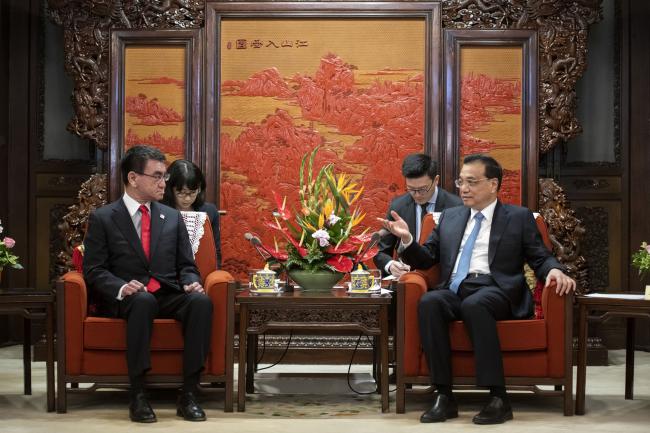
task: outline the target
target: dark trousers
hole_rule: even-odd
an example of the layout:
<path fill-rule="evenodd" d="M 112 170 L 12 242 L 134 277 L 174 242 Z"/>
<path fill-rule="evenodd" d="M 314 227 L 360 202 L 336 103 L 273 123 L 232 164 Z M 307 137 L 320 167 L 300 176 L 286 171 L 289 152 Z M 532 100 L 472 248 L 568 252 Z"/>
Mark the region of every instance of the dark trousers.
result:
<path fill-rule="evenodd" d="M 127 361 L 129 376 L 132 381 L 146 373 L 151 368 L 150 345 L 154 318 L 172 318 L 181 322 L 183 326 L 184 343 L 183 362 L 183 373 L 185 384 L 190 379 L 198 382 L 198 375 L 202 370 L 210 348 L 211 328 L 213 308 L 212 302 L 206 294 L 193 293 L 169 292 L 162 288 L 154 294 L 147 292 L 138 292 L 125 298 L 120 302 L 119 315 L 127 321 Z"/>
<path fill-rule="evenodd" d="M 422 346 L 426 355 L 432 383 L 438 385 L 452 385 L 451 348 L 449 333 L 449 322 L 463 320 L 473 346 L 475 359 L 477 385 L 482 387 L 505 386 L 502 356 L 495 321 L 512 318 L 509 300 L 489 275 L 480 275 L 473 278 L 469 277 L 461 283 L 458 295 L 447 289 L 431 291 L 423 295 L 418 306 L 419 324 Z"/>

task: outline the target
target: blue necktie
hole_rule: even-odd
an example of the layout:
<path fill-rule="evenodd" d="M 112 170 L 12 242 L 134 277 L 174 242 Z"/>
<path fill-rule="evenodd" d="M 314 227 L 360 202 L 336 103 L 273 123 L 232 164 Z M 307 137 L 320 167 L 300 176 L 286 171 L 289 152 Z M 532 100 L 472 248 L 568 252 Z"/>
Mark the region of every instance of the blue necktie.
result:
<path fill-rule="evenodd" d="M 472 231 L 467 239 L 462 251 L 456 273 L 449 287 L 452 292 L 457 293 L 461 283 L 467 276 L 469 269 L 473 248 L 479 233 L 481 224 L 484 217 L 482 213 L 478 212 L 474 217 L 475 223 Z"/>

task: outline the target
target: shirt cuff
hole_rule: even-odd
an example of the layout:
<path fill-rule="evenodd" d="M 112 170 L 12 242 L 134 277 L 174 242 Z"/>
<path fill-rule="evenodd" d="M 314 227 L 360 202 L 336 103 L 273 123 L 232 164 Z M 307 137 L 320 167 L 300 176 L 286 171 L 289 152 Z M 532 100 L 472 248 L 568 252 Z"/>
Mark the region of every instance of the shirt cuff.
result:
<path fill-rule="evenodd" d="M 400 246 L 398 250 L 398 253 L 400 253 L 411 245 L 413 241 L 413 237 L 410 233 L 409 235 L 410 237 L 408 241 L 405 243 L 402 241 L 400 241 Z"/>
<path fill-rule="evenodd" d="M 121 301 L 124 297 L 123 294 L 123 290 L 127 285 L 128 284 L 124 284 L 119 290 L 116 299 Z"/>
<path fill-rule="evenodd" d="M 387 264 L 384 269 L 387 274 L 391 275 L 390 268 L 392 264 L 395 260 L 390 260 Z"/>

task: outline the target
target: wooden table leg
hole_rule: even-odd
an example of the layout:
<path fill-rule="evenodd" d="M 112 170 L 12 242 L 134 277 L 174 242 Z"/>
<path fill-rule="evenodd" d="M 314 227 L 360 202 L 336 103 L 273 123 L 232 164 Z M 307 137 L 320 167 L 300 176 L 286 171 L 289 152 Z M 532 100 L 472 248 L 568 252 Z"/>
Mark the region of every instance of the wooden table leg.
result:
<path fill-rule="evenodd" d="M 382 306 L 380 310 L 380 326 L 381 330 L 380 341 L 380 354 L 381 358 L 380 373 L 380 383 L 381 390 L 382 412 L 389 412 L 388 371 L 388 315 L 387 306 Z"/>
<path fill-rule="evenodd" d="M 31 318 L 23 318 L 24 325 L 23 338 L 23 356 L 24 378 L 24 395 L 32 395 L 31 378 Z"/>
<path fill-rule="evenodd" d="M 247 334 L 247 352 L 246 375 L 246 393 L 254 394 L 254 375 L 257 368 L 257 351 L 258 334 Z"/>
<path fill-rule="evenodd" d="M 49 413 L 55 410 L 55 398 L 54 375 L 54 320 L 53 305 L 49 303 L 46 310 L 46 343 L 47 347 L 46 370 L 46 375 L 47 409 Z"/>
<path fill-rule="evenodd" d="M 588 329 L 587 318 L 587 309 L 585 305 L 580 305 L 579 310 L 579 322 L 578 345 L 577 381 L 576 388 L 576 402 L 575 411 L 576 415 L 584 415 L 585 411 L 585 400 L 586 378 L 587 333 Z"/>
<path fill-rule="evenodd" d="M 247 345 L 248 307 L 244 304 L 240 304 L 240 319 L 239 342 L 238 369 L 238 395 L 237 410 L 241 412 L 245 411 L 246 385 L 246 375 Z"/>
<path fill-rule="evenodd" d="M 625 381 L 625 399 L 633 400 L 634 365 L 635 349 L 635 318 L 627 318 L 626 341 L 626 358 Z"/>
<path fill-rule="evenodd" d="M 381 345 L 380 336 L 373 336 L 372 367 L 372 376 L 378 386 L 377 391 L 379 394 L 381 391 L 380 384 L 381 386 L 380 367 L 380 359 Z"/>

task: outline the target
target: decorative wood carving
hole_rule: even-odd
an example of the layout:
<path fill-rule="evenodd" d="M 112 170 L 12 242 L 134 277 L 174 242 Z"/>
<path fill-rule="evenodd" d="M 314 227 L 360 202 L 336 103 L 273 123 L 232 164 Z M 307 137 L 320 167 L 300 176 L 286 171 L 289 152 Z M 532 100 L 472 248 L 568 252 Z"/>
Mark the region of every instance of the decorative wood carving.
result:
<path fill-rule="evenodd" d="M 72 97 L 75 114 L 67 127 L 69 131 L 83 138 L 92 140 L 99 149 L 106 150 L 109 142 L 108 125 L 109 106 L 108 101 L 109 56 L 110 34 L 111 29 L 166 29 L 173 28 L 182 29 L 203 27 L 205 0 L 47 0 L 52 20 L 64 28 L 65 66 L 67 74 L 71 76 L 75 84 Z"/>
<path fill-rule="evenodd" d="M 249 331 L 260 332 L 264 332 L 270 322 L 295 323 L 321 323 L 325 324 L 330 323 L 337 323 L 335 324 L 347 323 L 356 324 L 366 332 L 374 331 L 379 332 L 380 325 L 379 316 L 379 309 L 314 309 L 310 310 L 296 309 L 295 310 L 282 308 L 278 309 L 260 308 L 249 307 Z"/>
<path fill-rule="evenodd" d="M 580 245 L 585 233 L 585 229 L 581 222 L 576 216 L 574 210 L 570 208 L 563 190 L 553 179 L 544 178 L 539 180 L 539 211 L 548 225 L 548 231 L 554 253 L 560 262 L 566 266 L 569 275 L 576 280 L 578 293 L 584 293 L 589 291 L 588 271 L 585 259 L 580 253 Z"/>
<path fill-rule="evenodd" d="M 85 233 L 86 225 L 89 215 L 93 210 L 107 203 L 107 174 L 95 174 L 82 184 L 81 189 L 78 194 L 79 203 L 69 207 L 69 212 L 62 219 L 63 222 L 59 225 L 59 229 L 63 238 L 63 250 L 58 253 L 57 262 L 57 274 L 60 275 L 72 269 L 72 252 L 74 248 L 82 242 Z"/>
<path fill-rule="evenodd" d="M 538 94 L 539 114 L 539 148 L 542 153 L 546 153 L 559 143 L 567 141 L 581 133 L 581 127 L 575 115 L 576 101 L 575 85 L 586 69 L 588 26 L 602 19 L 601 0 L 443 0 L 443 27 L 462 29 L 534 29 L 538 31 L 539 51 L 539 90 Z"/>
<path fill-rule="evenodd" d="M 577 190 L 598 190 L 605 189 L 610 187 L 610 182 L 605 179 L 597 179 L 576 179 L 573 183 Z"/>
<path fill-rule="evenodd" d="M 609 215 L 606 208 L 599 206 L 594 207 L 580 207 L 576 209 L 576 213 L 584 225 L 586 232 L 582 243 L 582 247 L 585 251 L 584 255 L 587 261 L 589 270 L 589 288 L 595 291 L 608 289 L 609 285 L 609 238 L 608 234 L 609 228 Z"/>
<path fill-rule="evenodd" d="M 69 212 L 69 206 L 62 204 L 58 204 L 50 208 L 49 219 L 49 225 L 50 229 L 49 238 L 49 277 L 48 279 L 51 283 L 53 289 L 57 278 L 59 274 L 58 257 L 61 251 L 65 251 L 64 238 L 61 234 L 59 227 L 66 214 Z"/>

